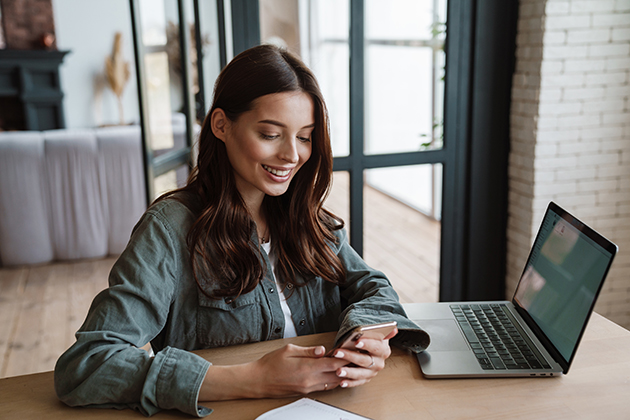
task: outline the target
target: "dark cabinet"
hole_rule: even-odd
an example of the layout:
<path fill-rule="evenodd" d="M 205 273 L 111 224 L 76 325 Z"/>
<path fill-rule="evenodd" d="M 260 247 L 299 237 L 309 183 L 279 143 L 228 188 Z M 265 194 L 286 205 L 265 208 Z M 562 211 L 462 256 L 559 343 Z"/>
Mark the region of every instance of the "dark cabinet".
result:
<path fill-rule="evenodd" d="M 65 127 L 64 115 L 62 106 L 63 94 L 60 83 L 59 67 L 68 51 L 12 50 L 0 50 L 0 130 L 45 130 Z"/>

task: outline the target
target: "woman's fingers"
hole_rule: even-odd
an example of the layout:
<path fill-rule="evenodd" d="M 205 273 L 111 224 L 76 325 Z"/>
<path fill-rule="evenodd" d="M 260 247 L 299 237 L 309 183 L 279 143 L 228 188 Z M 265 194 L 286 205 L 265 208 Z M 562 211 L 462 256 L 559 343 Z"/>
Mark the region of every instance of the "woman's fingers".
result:
<path fill-rule="evenodd" d="M 325 348 L 322 346 L 307 347 L 303 347 L 291 344 L 288 344 L 286 347 L 287 355 L 290 357 L 313 357 L 317 358 L 319 357 L 323 357 L 325 353 Z"/>
<path fill-rule="evenodd" d="M 260 376 L 262 380 L 262 393 L 267 396 L 275 396 L 305 394 L 315 391 L 325 391 L 333 389 L 339 386 L 343 388 L 359 386 L 368 382 L 384 367 L 386 359 L 390 356 L 391 352 L 388 339 L 381 340 L 363 337 L 356 344 L 357 349 L 337 349 L 332 357 L 325 357 L 325 348 L 321 346 L 303 347 L 290 344 L 268 354 L 259 359 L 256 364 L 260 369 Z"/>
<path fill-rule="evenodd" d="M 338 377 L 341 381 L 339 385 L 342 388 L 354 387 L 362 385 L 370 381 L 379 372 L 373 370 L 360 367 L 355 367 L 345 366 L 338 369 L 336 373 Z"/>
<path fill-rule="evenodd" d="M 384 358 L 368 353 L 364 353 L 343 349 L 337 351 L 334 355 L 335 358 L 342 359 L 358 367 L 366 369 L 373 369 L 376 371 L 381 370 L 384 366 Z"/>
<path fill-rule="evenodd" d="M 255 362 L 254 375 L 262 379 L 260 391 L 264 397 L 286 396 L 290 395 L 305 394 L 315 391 L 329 390 L 338 386 L 341 380 L 337 375 L 337 370 L 349 362 L 342 359 L 324 357 L 325 351 L 323 346 L 303 347 L 289 344 L 264 356 Z"/>
<path fill-rule="evenodd" d="M 371 354 L 371 355 L 380 357 L 384 359 L 388 358 L 391 354 L 391 350 L 388 339 L 378 340 L 377 339 L 361 338 L 357 343 L 355 347 L 361 352 L 365 352 Z"/>
<path fill-rule="evenodd" d="M 328 373 L 322 376 L 317 385 L 315 385 L 313 391 L 328 391 L 333 389 L 339 386 L 343 378 L 339 378 L 335 372 L 332 373 Z"/>
<path fill-rule="evenodd" d="M 391 351 L 388 340 L 379 340 L 366 338 L 362 338 L 357 342 L 356 347 L 357 350 L 345 349 L 339 349 L 334 352 L 333 357 L 344 359 L 349 362 L 361 367 L 368 368 L 374 368 L 376 365 L 376 370 L 381 370 L 384 366 L 384 360 L 388 358 L 391 354 Z"/>
<path fill-rule="evenodd" d="M 378 372 L 384 368 L 386 359 L 391 355 L 391 350 L 389 346 L 389 338 L 381 340 L 366 338 L 362 338 L 356 344 L 357 350 L 343 349 L 339 349 L 334 353 L 334 357 L 340 359 L 347 361 L 349 365 L 341 367 L 336 371 L 338 377 L 342 380 L 340 386 L 343 388 L 360 386 L 370 381 Z M 391 338 L 395 335 L 394 331 L 391 335 Z"/>
<path fill-rule="evenodd" d="M 332 358 L 324 356 L 326 351 L 322 346 L 304 347 L 288 345 L 283 348 L 284 356 L 288 358 L 308 358 L 312 359 L 307 364 L 310 368 L 300 363 L 301 367 L 310 371 L 313 376 L 303 378 L 302 384 L 298 387 L 302 393 L 331 390 L 338 386 L 343 388 L 360 386 L 370 381 L 378 372 L 384 368 L 385 360 L 390 356 L 391 352 L 388 341 L 397 334 L 397 330 L 393 330 L 388 336 L 381 340 L 367 337 L 361 338 L 356 344 L 356 350 L 346 349 L 337 349 Z M 296 373 L 302 369 L 298 369 Z"/>

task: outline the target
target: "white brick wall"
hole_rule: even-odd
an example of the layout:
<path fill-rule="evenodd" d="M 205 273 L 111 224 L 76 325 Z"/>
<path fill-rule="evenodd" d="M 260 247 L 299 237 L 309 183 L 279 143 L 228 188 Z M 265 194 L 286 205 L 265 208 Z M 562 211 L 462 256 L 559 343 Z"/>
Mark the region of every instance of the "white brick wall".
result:
<path fill-rule="evenodd" d="M 509 201 L 507 273 L 507 293 L 510 297 L 519 278 L 530 247 L 548 202 L 552 199 L 619 245 L 620 250 L 611 270 L 596 307 L 597 311 L 630 329 L 630 237 L 630 0 L 521 0 L 517 40 L 517 63 L 514 77 L 511 116 L 510 188 Z"/>

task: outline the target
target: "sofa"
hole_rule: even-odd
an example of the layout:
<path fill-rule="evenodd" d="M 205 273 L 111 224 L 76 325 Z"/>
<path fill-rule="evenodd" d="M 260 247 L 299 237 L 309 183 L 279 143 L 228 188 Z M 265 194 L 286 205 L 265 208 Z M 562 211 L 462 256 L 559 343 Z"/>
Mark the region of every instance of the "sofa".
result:
<path fill-rule="evenodd" d="M 0 265 L 13 266 L 48 263 L 57 260 L 71 260 L 101 257 L 118 254 L 124 249 L 133 227 L 146 208 L 145 188 L 143 171 L 141 137 L 139 125 L 91 129 L 67 129 L 44 131 L 0 132 Z"/>

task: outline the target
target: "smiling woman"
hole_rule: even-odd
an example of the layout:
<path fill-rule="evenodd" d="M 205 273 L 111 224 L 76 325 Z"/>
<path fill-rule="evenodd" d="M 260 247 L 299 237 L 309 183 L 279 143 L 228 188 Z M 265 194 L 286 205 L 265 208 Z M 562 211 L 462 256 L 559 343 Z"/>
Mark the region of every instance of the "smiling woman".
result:
<path fill-rule="evenodd" d="M 314 75 L 298 58 L 274 46 L 257 46 L 240 54 L 223 70 L 217 80 L 213 105 L 204 121 L 200 137 L 198 164 L 185 187 L 162 196 L 150 207 L 135 228 L 129 244 L 112 269 L 109 288 L 96 297 L 74 345 L 61 356 L 55 368 L 55 388 L 61 400 L 72 406 L 132 407 L 149 416 L 162 409 L 175 408 L 198 417 L 211 412 L 197 402 L 245 398 L 280 397 L 331 389 L 359 386 L 371 380 L 382 368 L 391 351 L 388 341 L 419 353 L 430 343 L 427 334 L 407 318 L 397 296 L 384 274 L 367 266 L 348 243 L 342 220 L 322 207 L 331 184 L 332 162 L 327 111 Z M 395 320 L 399 329 L 382 338 L 363 337 L 350 347 L 326 357 L 324 347 L 286 346 L 250 363 L 217 367 L 189 351 L 193 350 L 338 330 L 338 338 L 355 327 Z M 150 342 L 154 356 L 139 348 Z"/>

